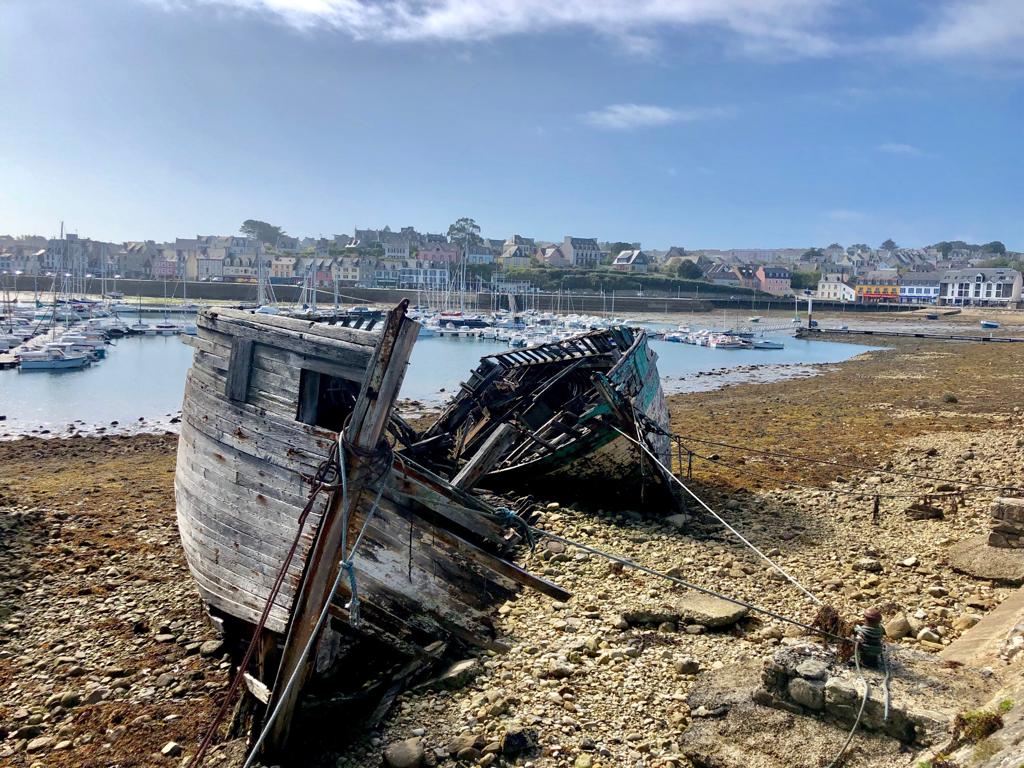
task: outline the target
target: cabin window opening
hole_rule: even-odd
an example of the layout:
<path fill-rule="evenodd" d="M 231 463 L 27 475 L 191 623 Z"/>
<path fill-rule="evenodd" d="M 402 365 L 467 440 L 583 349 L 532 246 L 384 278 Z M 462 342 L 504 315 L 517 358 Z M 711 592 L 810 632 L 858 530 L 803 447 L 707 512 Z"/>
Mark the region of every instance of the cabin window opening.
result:
<path fill-rule="evenodd" d="M 300 392 L 297 421 L 338 432 L 343 428 L 348 417 L 352 413 L 359 391 L 359 385 L 346 379 L 302 368 L 300 376 Z"/>

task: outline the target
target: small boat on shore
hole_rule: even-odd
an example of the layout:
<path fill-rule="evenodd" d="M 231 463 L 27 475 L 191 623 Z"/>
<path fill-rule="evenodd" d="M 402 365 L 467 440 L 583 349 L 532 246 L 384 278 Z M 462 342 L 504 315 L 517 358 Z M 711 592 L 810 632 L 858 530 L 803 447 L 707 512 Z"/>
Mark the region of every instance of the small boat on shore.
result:
<path fill-rule="evenodd" d="M 986 320 L 980 321 L 980 327 L 983 329 L 992 330 L 1000 328 L 1000 324 L 998 322 Z"/>

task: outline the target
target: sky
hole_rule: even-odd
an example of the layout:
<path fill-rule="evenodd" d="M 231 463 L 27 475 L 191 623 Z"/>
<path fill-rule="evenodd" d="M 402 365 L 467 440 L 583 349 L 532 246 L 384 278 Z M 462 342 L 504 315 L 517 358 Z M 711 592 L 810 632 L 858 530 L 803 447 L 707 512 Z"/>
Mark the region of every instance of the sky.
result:
<path fill-rule="evenodd" d="M 490 238 L 519 234 L 552 240 L 574 236 L 693 248 L 802 247 L 836 242 L 921 246 L 942 240 L 1001 241 L 1024 251 L 1024 0 L 0 0 L 0 233 L 56 235 L 61 222 L 81 236 L 115 241 L 229 234 L 249 217 L 269 221 L 296 235 L 324 236 L 386 225 L 442 232 L 459 216 L 473 217 Z"/>

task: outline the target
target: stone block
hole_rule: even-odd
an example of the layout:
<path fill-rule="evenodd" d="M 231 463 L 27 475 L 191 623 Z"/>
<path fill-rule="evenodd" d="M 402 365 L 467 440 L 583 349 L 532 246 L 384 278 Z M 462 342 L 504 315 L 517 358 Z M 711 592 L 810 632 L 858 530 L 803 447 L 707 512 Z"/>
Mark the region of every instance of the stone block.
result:
<path fill-rule="evenodd" d="M 1017 498 L 1001 497 L 994 500 L 990 508 L 990 513 L 992 517 L 996 519 L 1019 523 L 1024 526 L 1024 498 Z"/>
<path fill-rule="evenodd" d="M 812 711 L 820 711 L 824 709 L 825 703 L 825 683 L 817 680 L 809 680 L 798 677 L 790 680 L 788 688 L 789 695 L 795 702 Z"/>
<path fill-rule="evenodd" d="M 796 674 L 803 678 L 810 680 L 825 680 L 828 676 L 829 669 L 827 664 L 823 661 L 816 659 L 807 659 L 799 664 L 796 668 Z"/>
<path fill-rule="evenodd" d="M 1007 549 L 1024 549 L 1024 535 L 1015 535 L 1013 534 L 993 531 L 988 534 L 988 546 Z"/>
<path fill-rule="evenodd" d="M 825 685 L 826 710 L 831 711 L 842 707 L 858 707 L 862 696 L 852 683 L 836 678 L 831 678 Z"/>

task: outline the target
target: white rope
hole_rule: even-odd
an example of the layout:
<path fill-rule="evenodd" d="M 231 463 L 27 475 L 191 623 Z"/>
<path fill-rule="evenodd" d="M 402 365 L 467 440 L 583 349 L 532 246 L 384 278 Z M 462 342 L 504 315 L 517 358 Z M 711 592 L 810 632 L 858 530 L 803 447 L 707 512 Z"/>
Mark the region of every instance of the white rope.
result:
<path fill-rule="evenodd" d="M 641 447 L 656 464 L 708 512 L 727 528 L 736 537 L 758 555 L 774 569 L 805 594 L 815 604 L 821 606 L 823 603 L 784 569 L 748 540 L 679 479 L 669 468 L 664 465 L 645 443 L 631 437 L 613 425 L 614 430 L 627 439 Z"/>

